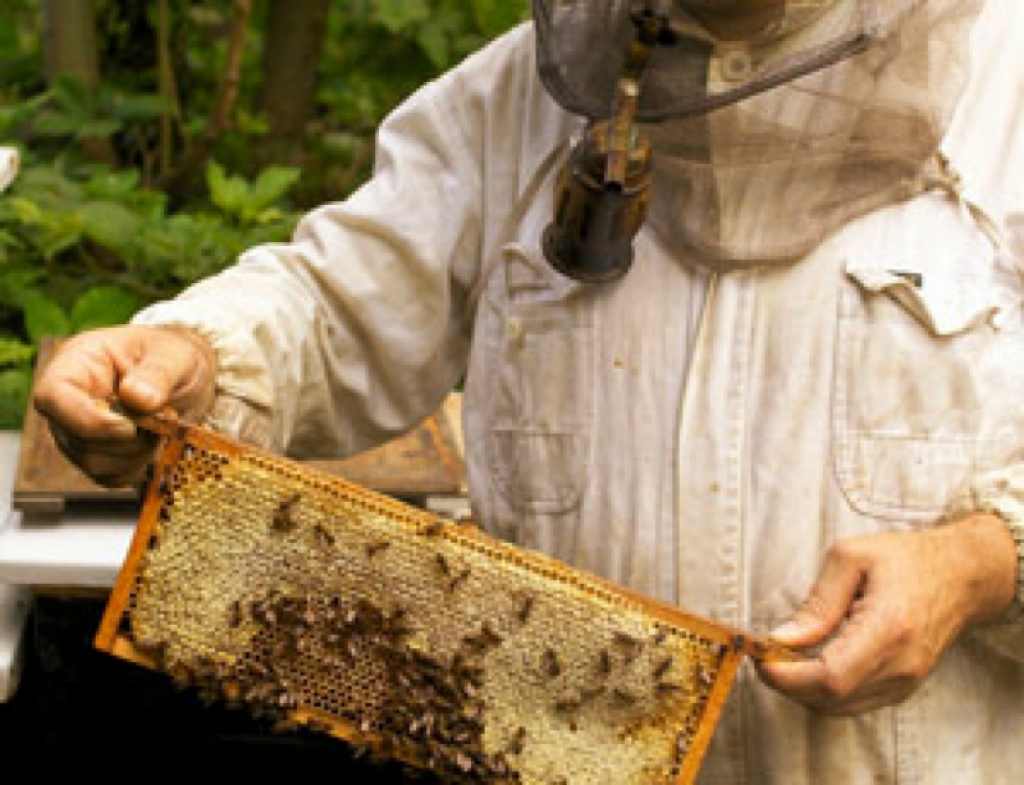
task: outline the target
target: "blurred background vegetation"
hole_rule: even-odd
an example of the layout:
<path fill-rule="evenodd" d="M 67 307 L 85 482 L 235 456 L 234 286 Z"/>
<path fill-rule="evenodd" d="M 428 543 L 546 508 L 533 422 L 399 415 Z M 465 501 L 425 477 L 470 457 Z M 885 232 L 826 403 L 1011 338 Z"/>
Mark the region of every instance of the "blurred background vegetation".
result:
<path fill-rule="evenodd" d="M 364 181 L 372 165 L 374 131 L 383 116 L 414 89 L 526 17 L 529 0 L 2 0 L 0 19 L 0 144 L 19 148 L 22 162 L 19 177 L 0 197 L 0 427 L 20 427 L 31 385 L 32 365 L 42 339 L 124 322 L 142 305 L 168 296 L 233 262 L 239 252 L 257 243 L 287 239 L 301 212 L 323 202 L 343 198 Z"/>

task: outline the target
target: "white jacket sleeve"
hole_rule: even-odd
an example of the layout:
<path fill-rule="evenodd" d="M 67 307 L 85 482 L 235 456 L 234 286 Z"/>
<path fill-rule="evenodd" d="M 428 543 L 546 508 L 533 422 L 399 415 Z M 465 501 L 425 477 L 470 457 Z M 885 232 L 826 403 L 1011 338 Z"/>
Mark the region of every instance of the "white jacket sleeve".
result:
<path fill-rule="evenodd" d="M 1003 654 L 1019 661 L 1024 661 L 1024 465 L 1020 463 L 976 475 L 954 498 L 947 510 L 946 520 L 977 512 L 986 512 L 995 514 L 1005 520 L 1013 533 L 1018 555 L 1017 597 L 1012 607 L 998 619 L 975 630 L 973 634 L 980 640 Z"/>
<path fill-rule="evenodd" d="M 234 266 L 185 290 L 178 298 L 143 309 L 132 321 L 139 324 L 176 324 L 192 327 L 208 337 L 219 357 L 218 394 L 208 424 L 258 445 L 297 456 L 346 455 L 367 448 L 408 429 L 435 410 L 460 379 L 466 367 L 470 327 L 464 306 L 477 271 L 480 252 L 480 144 L 459 102 L 465 75 L 453 74 L 425 86 L 387 119 L 378 132 L 375 171 L 369 182 L 344 202 L 324 206 L 303 217 L 290 243 L 262 245 L 244 253 Z"/>

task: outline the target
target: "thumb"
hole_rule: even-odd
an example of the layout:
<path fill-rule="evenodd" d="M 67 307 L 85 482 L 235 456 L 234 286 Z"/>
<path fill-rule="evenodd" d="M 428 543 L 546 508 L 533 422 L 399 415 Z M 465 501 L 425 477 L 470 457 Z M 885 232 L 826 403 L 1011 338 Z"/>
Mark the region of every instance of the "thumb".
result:
<path fill-rule="evenodd" d="M 164 408 L 169 398 L 169 387 L 165 373 L 151 366 L 141 365 L 131 370 L 122 381 L 119 388 L 119 398 L 130 409 L 141 412 L 151 412 Z"/>
<path fill-rule="evenodd" d="M 847 546 L 840 544 L 830 550 L 818 579 L 807 597 L 789 620 L 771 632 L 770 637 L 784 645 L 794 647 L 805 647 L 819 643 L 831 635 L 846 617 L 850 607 L 859 594 L 866 576 L 866 568 Z"/>
<path fill-rule="evenodd" d="M 147 338 L 135 364 L 126 369 L 118 388 L 118 396 L 127 407 L 140 412 L 153 412 L 168 406 L 188 406 L 193 403 L 192 398 L 198 397 L 201 389 L 208 381 L 205 377 L 206 368 L 198 348 L 193 342 L 180 335 L 155 329 Z"/>

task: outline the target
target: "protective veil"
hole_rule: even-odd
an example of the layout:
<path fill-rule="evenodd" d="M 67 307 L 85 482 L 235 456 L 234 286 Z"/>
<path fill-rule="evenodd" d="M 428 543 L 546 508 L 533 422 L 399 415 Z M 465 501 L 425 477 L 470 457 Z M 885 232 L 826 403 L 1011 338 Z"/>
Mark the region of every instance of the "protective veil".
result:
<path fill-rule="evenodd" d="M 534 0 L 539 72 L 550 94 L 569 111 L 592 118 L 607 115 L 633 27 L 629 14 L 644 5 L 670 17 L 673 43 L 656 49 L 643 77 L 638 115 L 651 139 L 655 174 L 648 223 L 668 242 L 690 248 L 696 260 L 718 270 L 788 263 L 802 256 L 843 223 L 873 208 L 907 198 L 943 181 L 936 153 L 968 74 L 967 38 L 983 0 L 766 0 L 776 10 L 764 26 L 740 39 L 726 40 L 700 22 L 708 8 L 723 16 L 731 3 L 706 0 L 667 0 L 647 4 L 616 0 Z"/>

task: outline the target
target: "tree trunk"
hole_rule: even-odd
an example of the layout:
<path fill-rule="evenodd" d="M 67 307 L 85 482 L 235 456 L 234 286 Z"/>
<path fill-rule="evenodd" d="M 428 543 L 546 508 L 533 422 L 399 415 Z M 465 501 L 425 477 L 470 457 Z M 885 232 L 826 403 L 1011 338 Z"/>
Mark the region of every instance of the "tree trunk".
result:
<path fill-rule="evenodd" d="M 91 0 L 42 0 L 42 16 L 44 36 L 45 70 L 47 80 L 50 84 L 58 77 L 64 75 L 71 76 L 89 86 L 98 86 L 100 82 L 100 73 L 98 60 L 94 14 Z"/>
<path fill-rule="evenodd" d="M 62 76 L 69 76 L 90 87 L 98 87 L 101 79 L 98 54 L 94 12 L 91 0 L 41 0 L 45 76 L 49 85 Z M 83 152 L 91 159 L 112 164 L 116 161 L 116 154 L 109 138 L 91 137 L 81 139 Z"/>
<path fill-rule="evenodd" d="M 233 114 L 240 86 L 245 36 L 252 12 L 253 0 L 234 0 L 234 14 L 229 32 L 227 56 L 215 104 L 207 127 L 197 139 L 192 140 L 175 168 L 157 180 L 157 189 L 177 192 L 184 188 L 205 165 L 214 146 L 224 132 L 231 127 Z"/>
<path fill-rule="evenodd" d="M 271 0 L 267 6 L 263 58 L 263 83 L 258 107 L 268 120 L 272 136 L 281 139 L 293 140 L 301 136 L 314 108 L 318 66 L 322 52 L 330 3 L 329 0 Z"/>

